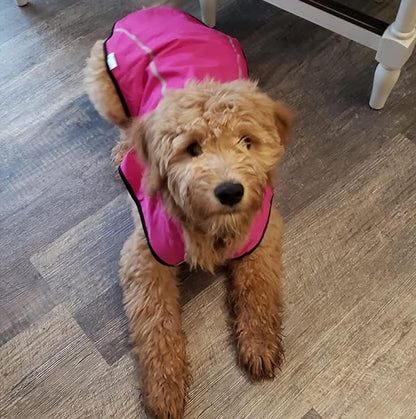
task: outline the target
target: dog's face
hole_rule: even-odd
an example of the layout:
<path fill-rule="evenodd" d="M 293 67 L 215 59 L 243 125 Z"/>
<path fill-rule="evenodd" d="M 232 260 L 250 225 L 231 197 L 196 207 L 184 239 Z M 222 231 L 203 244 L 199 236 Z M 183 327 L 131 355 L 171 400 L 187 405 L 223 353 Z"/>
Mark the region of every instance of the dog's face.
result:
<path fill-rule="evenodd" d="M 225 84 L 219 84 L 214 82 L 190 83 L 182 90 L 168 91 L 156 110 L 132 124 L 131 134 L 141 156 L 147 163 L 148 171 L 146 181 L 147 190 L 150 194 L 160 190 L 170 199 L 181 217 L 203 230 L 216 229 L 229 225 L 237 226 L 244 220 L 248 223 L 261 206 L 264 190 L 267 184 L 272 185 L 276 164 L 283 151 L 285 142 L 290 130 L 292 114 L 284 105 L 275 102 L 258 90 L 254 83 L 240 80 Z"/>

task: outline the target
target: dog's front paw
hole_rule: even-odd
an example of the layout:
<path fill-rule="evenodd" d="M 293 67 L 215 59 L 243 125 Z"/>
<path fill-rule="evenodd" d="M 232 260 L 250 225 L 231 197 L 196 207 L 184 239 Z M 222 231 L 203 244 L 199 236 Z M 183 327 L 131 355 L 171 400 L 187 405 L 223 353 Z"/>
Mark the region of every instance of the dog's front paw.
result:
<path fill-rule="evenodd" d="M 281 367 L 284 355 L 282 346 L 281 337 L 278 333 L 272 334 L 268 334 L 258 330 L 257 331 L 240 329 L 238 332 L 237 341 L 239 356 L 239 362 L 253 380 L 272 379 L 275 375 L 275 369 Z"/>
<path fill-rule="evenodd" d="M 149 411 L 158 419 L 179 419 L 183 417 L 185 405 L 185 396 L 187 384 L 187 377 L 179 375 L 177 376 L 153 377 L 146 384 L 146 389 L 147 395 L 145 398 L 146 405 Z"/>

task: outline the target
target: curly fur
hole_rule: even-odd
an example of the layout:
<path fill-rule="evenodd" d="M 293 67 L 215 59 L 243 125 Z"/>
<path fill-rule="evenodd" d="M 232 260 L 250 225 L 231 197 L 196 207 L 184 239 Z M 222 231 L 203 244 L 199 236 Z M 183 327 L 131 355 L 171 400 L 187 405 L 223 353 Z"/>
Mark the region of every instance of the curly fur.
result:
<path fill-rule="evenodd" d="M 233 315 L 240 363 L 253 379 L 271 378 L 281 363 L 283 354 L 281 335 L 282 322 L 281 269 L 281 243 L 282 223 L 276 208 L 272 209 L 270 221 L 262 242 L 252 254 L 240 260 L 230 262 L 230 257 L 247 239 L 251 223 L 262 202 L 262 192 L 267 184 L 272 186 L 276 165 L 283 152 L 291 128 L 292 114 L 283 104 L 275 102 L 257 88 L 254 82 L 243 80 L 222 84 L 210 80 L 188 83 L 184 89 L 168 91 L 154 111 L 140 119 L 127 119 L 105 67 L 102 44 L 99 40 L 93 48 L 87 64 L 85 81 L 88 93 L 99 113 L 120 127 L 122 131 L 122 140 L 113 151 L 112 159 L 117 165 L 130 146 L 134 146 L 146 165 L 145 185 L 149 195 L 160 190 L 166 211 L 180 220 L 184 233 L 186 253 L 185 258 L 191 267 L 198 267 L 212 272 L 216 266 L 228 264 L 230 272 L 229 297 Z M 134 208 L 135 229 L 122 249 L 120 276 L 133 347 L 138 359 L 143 391 L 147 407 L 158 418 L 177 418 L 183 415 L 189 378 L 184 335 L 182 330 L 177 282 L 177 269 L 161 265 L 153 258 L 148 248 L 140 221 Z M 230 179 L 244 184 L 244 197 L 238 205 L 231 207 L 222 206 L 213 193 L 215 186 Z M 186 151 L 188 146 L 195 141 L 199 143 L 202 153 L 193 159 Z M 251 148 L 240 140 L 244 137 L 251 138 Z"/>

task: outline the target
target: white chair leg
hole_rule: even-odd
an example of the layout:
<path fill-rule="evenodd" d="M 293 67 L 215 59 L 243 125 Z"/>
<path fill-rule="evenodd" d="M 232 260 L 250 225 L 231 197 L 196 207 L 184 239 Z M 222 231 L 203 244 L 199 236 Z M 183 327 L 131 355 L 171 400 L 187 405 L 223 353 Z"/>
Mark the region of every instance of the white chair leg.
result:
<path fill-rule="evenodd" d="M 374 109 L 381 109 L 385 106 L 386 101 L 399 77 L 401 69 L 410 56 L 415 46 L 416 40 L 416 0 L 401 0 L 398 12 L 395 20 L 387 29 L 383 35 L 376 55 L 376 59 L 379 63 L 375 72 L 373 86 L 370 101 L 370 106 Z"/>
<path fill-rule="evenodd" d="M 216 23 L 216 10 L 217 0 L 199 0 L 201 9 L 202 20 L 206 25 L 210 27 L 214 27 Z"/>
<path fill-rule="evenodd" d="M 383 108 L 385 104 L 387 99 L 396 83 L 399 77 L 401 70 L 392 70 L 388 69 L 381 63 L 377 65 L 377 66 L 375 71 L 372 92 L 370 100 L 370 104 L 371 108 L 378 110 Z"/>
<path fill-rule="evenodd" d="M 28 0 L 15 0 L 16 4 L 21 7 L 26 6 L 28 4 Z"/>

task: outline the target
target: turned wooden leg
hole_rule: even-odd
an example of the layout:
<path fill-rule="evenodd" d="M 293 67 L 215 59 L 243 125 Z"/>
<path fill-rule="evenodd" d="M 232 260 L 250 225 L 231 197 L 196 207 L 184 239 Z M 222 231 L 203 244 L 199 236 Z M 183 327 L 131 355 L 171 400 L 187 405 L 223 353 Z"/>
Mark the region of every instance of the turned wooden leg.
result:
<path fill-rule="evenodd" d="M 122 251 L 120 276 L 123 290 L 125 309 L 129 322 L 130 336 L 134 351 L 137 356 L 144 400 L 147 407 L 157 418 L 175 419 L 183 416 L 186 392 L 189 377 L 185 347 L 185 337 L 181 327 L 179 296 L 177 284 L 177 269 L 159 264 L 150 253 L 142 234 L 136 231 L 125 244 Z"/>
<path fill-rule="evenodd" d="M 210 27 L 214 27 L 216 23 L 216 10 L 217 0 L 199 0 L 201 9 L 202 20 L 206 25 Z"/>
<path fill-rule="evenodd" d="M 377 65 L 374 76 L 372 93 L 370 100 L 370 106 L 374 109 L 382 109 L 386 103 L 387 99 L 395 85 L 399 77 L 401 70 L 392 70 L 387 68 L 381 63 Z"/>
<path fill-rule="evenodd" d="M 280 367 L 283 358 L 282 339 L 281 335 L 282 327 L 281 258 L 281 237 L 282 223 L 277 210 L 273 209 L 268 228 L 261 244 L 252 254 L 240 260 L 231 263 L 230 302 L 234 319 L 236 340 L 240 364 L 254 380 L 274 377 L 275 367 Z"/>
<path fill-rule="evenodd" d="M 416 41 L 416 0 L 402 0 L 395 20 L 386 30 L 381 39 L 376 58 L 379 63 L 375 72 L 373 86 L 370 101 L 370 106 L 374 109 L 382 109 L 399 77 L 401 69 L 410 56 L 414 48 Z"/>
<path fill-rule="evenodd" d="M 28 0 L 15 0 L 16 4 L 21 7 L 26 6 L 28 4 Z"/>

